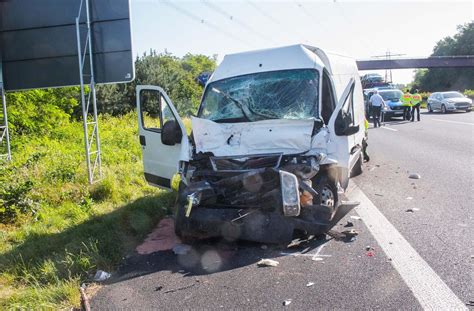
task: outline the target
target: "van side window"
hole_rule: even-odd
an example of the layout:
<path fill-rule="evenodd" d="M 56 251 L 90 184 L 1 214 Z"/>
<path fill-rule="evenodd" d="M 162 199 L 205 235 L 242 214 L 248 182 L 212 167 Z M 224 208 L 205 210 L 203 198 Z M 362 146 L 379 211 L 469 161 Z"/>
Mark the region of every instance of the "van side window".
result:
<path fill-rule="evenodd" d="M 143 90 L 140 92 L 141 102 L 141 115 L 144 129 L 153 131 L 160 132 L 163 126 L 167 121 L 172 120 L 176 120 L 166 100 L 162 94 L 158 91 L 154 90 Z"/>
<path fill-rule="evenodd" d="M 322 95 L 321 116 L 325 124 L 327 125 L 336 105 L 333 92 L 332 90 L 331 83 L 326 71 L 325 70 L 323 74 L 322 87 Z"/>
<path fill-rule="evenodd" d="M 335 133 L 340 136 L 345 135 L 345 130 L 350 126 L 354 125 L 355 121 L 354 106 L 354 84 L 346 98 L 341 110 L 340 110 L 338 115 L 335 121 Z"/>

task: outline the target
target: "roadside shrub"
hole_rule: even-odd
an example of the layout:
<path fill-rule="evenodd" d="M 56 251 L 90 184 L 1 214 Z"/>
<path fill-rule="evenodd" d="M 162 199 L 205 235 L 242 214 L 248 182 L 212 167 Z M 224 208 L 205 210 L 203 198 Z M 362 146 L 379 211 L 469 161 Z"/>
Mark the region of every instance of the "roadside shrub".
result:
<path fill-rule="evenodd" d="M 17 184 L 10 184 L 0 190 L 0 223 L 9 223 L 13 222 L 22 214 L 32 214 L 36 213 L 37 208 L 37 204 L 28 196 L 33 187 L 33 182 L 26 180 L 28 181 Z"/>
<path fill-rule="evenodd" d="M 104 179 L 96 184 L 92 185 L 89 192 L 90 192 L 90 196 L 94 201 L 101 202 L 106 200 L 111 199 L 114 197 L 114 186 L 113 182 L 109 179 Z"/>

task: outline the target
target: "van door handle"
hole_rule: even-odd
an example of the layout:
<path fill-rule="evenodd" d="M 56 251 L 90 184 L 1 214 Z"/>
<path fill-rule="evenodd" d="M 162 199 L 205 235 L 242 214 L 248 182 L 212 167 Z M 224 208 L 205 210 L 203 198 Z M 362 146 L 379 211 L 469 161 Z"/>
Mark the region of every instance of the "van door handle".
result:
<path fill-rule="evenodd" d="M 144 135 L 140 135 L 139 137 L 140 143 L 142 146 L 146 146 L 146 139 Z"/>

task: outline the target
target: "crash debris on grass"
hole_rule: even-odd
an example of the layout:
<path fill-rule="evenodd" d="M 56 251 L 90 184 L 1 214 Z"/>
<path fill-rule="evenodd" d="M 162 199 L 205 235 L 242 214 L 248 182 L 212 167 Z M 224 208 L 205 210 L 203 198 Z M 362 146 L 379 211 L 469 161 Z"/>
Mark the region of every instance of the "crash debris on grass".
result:
<path fill-rule="evenodd" d="M 93 281 L 98 282 L 102 282 L 110 278 L 111 276 L 111 274 L 102 270 L 97 270 L 95 275 L 94 276 Z"/>
<path fill-rule="evenodd" d="M 257 266 L 262 267 L 277 267 L 279 264 L 279 262 L 275 260 L 269 259 L 261 259 L 257 264 Z"/>

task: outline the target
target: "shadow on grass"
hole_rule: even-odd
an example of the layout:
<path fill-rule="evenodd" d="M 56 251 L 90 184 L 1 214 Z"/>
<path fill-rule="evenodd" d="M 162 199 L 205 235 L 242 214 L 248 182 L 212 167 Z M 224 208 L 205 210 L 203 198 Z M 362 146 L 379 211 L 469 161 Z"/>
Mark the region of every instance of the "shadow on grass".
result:
<path fill-rule="evenodd" d="M 17 280 L 28 286 L 44 286 L 53 285 L 72 278 L 87 279 L 97 268 L 112 272 L 122 260 L 124 255 L 132 250 L 137 243 L 143 239 L 146 235 L 161 218 L 169 213 L 175 197 L 173 193 L 164 193 L 159 195 L 143 197 L 103 215 L 94 216 L 90 219 L 57 233 L 40 234 L 36 233 L 29 233 L 21 244 L 16 245 L 9 251 L 0 255 L 0 271 L 10 274 Z"/>

